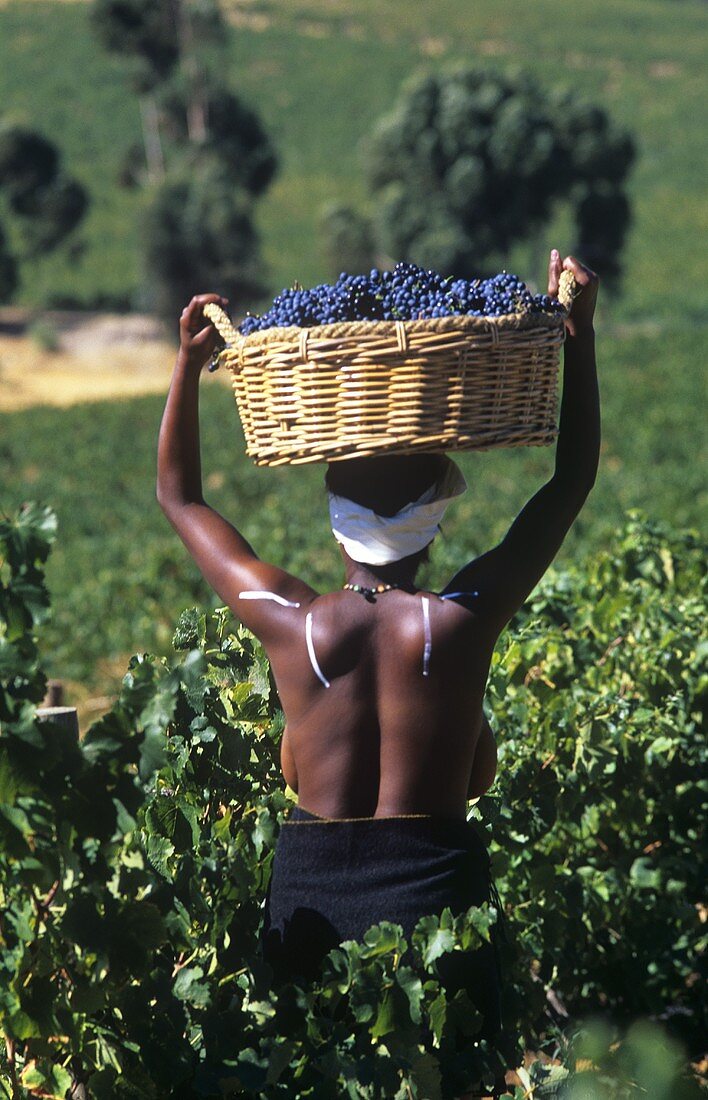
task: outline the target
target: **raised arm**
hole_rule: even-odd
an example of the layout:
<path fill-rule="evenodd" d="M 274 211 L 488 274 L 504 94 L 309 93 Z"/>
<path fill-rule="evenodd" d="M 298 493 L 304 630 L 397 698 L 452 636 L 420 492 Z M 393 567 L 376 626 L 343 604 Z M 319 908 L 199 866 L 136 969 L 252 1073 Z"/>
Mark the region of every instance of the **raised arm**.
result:
<path fill-rule="evenodd" d="M 559 254 L 554 249 L 549 268 L 549 294 L 557 296 L 559 276 L 564 268 L 572 271 L 580 290 L 569 315 L 564 353 L 563 387 L 553 480 L 587 496 L 594 483 L 598 467 L 601 436 L 600 408 L 595 353 L 594 313 L 599 285 L 598 276 L 572 257 L 567 257 L 561 266 Z"/>
<path fill-rule="evenodd" d="M 308 585 L 280 569 L 261 561 L 245 538 L 203 499 L 201 472 L 198 399 L 201 370 L 213 352 L 217 337 L 216 331 L 203 315 L 203 306 L 208 302 L 227 303 L 215 293 L 196 296 L 183 312 L 180 321 L 180 347 L 160 428 L 157 467 L 157 499 L 166 516 L 184 543 L 206 580 L 232 610 L 266 645 L 280 637 L 305 614 L 306 605 L 317 595 Z M 285 601 L 240 599 L 241 591 L 272 592 Z M 286 604 L 300 604 L 301 615 L 294 615 L 294 609 Z"/>
<path fill-rule="evenodd" d="M 562 262 L 554 249 L 549 266 L 549 294 L 557 295 L 559 276 L 564 267 L 573 272 L 580 291 L 573 304 L 567 324 L 567 334 L 564 350 L 563 387 L 554 474 L 523 508 L 500 544 L 464 567 L 446 588 L 451 591 L 479 591 L 474 606 L 499 630 L 516 613 L 551 564 L 594 484 L 599 460 L 600 438 L 600 410 L 595 355 L 593 319 L 599 281 L 595 274 L 570 255 Z"/>

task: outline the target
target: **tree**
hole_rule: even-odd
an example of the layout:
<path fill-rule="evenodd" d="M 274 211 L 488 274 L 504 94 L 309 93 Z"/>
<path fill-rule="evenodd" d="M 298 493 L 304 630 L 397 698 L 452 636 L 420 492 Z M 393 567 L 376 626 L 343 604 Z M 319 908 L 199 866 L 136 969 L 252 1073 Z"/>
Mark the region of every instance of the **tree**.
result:
<path fill-rule="evenodd" d="M 257 197 L 269 186 L 277 168 L 277 156 L 259 117 L 230 90 L 207 76 L 203 89 L 206 122 L 204 135 L 197 143 L 192 140 L 189 127 L 190 107 L 189 91 L 181 82 L 173 81 L 164 88 L 159 100 L 160 115 L 164 131 L 175 148 L 179 150 L 191 150 L 194 159 L 218 161 L 228 172 L 231 185 L 244 191 L 252 197 Z"/>
<path fill-rule="evenodd" d="M 533 237 L 548 220 L 557 201 L 564 199 L 574 204 L 578 252 L 604 276 L 619 274 L 619 256 L 630 221 L 630 207 L 622 188 L 636 152 L 631 136 L 614 125 L 603 109 L 586 103 L 569 92 L 545 92 L 528 74 L 510 76 L 486 69 L 461 67 L 446 72 L 418 77 L 405 86 L 395 107 L 376 126 L 365 149 L 366 174 L 376 210 L 372 224 L 379 248 L 393 258 L 409 260 L 467 278 L 479 274 L 515 243 Z"/>
<path fill-rule="evenodd" d="M 131 81 L 140 98 L 144 150 L 129 149 L 121 178 L 124 184 L 145 188 L 146 200 L 143 224 L 143 265 L 148 284 L 146 299 L 165 319 L 172 318 L 194 292 L 207 285 L 217 288 L 233 300 L 256 297 L 263 289 L 257 275 L 259 264 L 258 238 L 253 225 L 253 201 L 267 188 L 277 168 L 277 155 L 256 113 L 242 102 L 223 81 L 228 30 L 215 0 L 94 0 L 93 15 L 95 29 L 106 47 L 132 58 Z"/>
<path fill-rule="evenodd" d="M 258 276 L 259 258 L 258 238 L 253 225 L 250 197 L 244 189 L 235 189 L 232 178 L 226 167 L 214 158 L 198 161 L 179 172 L 174 172 L 154 189 L 143 219 L 144 265 L 153 307 L 162 318 L 174 320 L 196 290 L 218 285 L 232 301 L 252 300 L 264 291 Z"/>
<path fill-rule="evenodd" d="M 216 51 L 228 36 L 216 0 L 93 0 L 92 21 L 98 38 L 108 50 L 127 56 L 131 59 L 130 82 L 140 99 L 144 149 L 149 179 L 154 182 L 164 178 L 165 164 L 160 132 L 160 119 L 156 100 L 158 91 L 181 67 L 189 85 L 187 109 L 190 137 L 201 140 L 206 134 L 206 108 L 202 86 L 203 72 L 196 55 L 209 48 Z"/>
<path fill-rule="evenodd" d="M 81 184 L 62 170 L 60 153 L 54 144 L 36 131 L 18 125 L 6 124 L 0 128 L 0 194 L 10 218 L 16 227 L 21 255 L 16 256 L 0 224 L 0 300 L 8 300 L 20 284 L 20 260 L 37 257 L 58 247 L 74 230 L 85 216 L 89 203 L 87 192 Z"/>
<path fill-rule="evenodd" d="M 19 279 L 16 260 L 9 249 L 4 231 L 0 225 L 0 301 L 9 301 L 17 286 Z"/>
<path fill-rule="evenodd" d="M 322 212 L 320 229 L 324 240 L 329 275 L 335 280 L 342 271 L 350 273 L 363 273 L 374 267 L 375 257 L 375 246 L 370 225 L 365 216 L 341 203 L 334 203 L 325 207 Z"/>

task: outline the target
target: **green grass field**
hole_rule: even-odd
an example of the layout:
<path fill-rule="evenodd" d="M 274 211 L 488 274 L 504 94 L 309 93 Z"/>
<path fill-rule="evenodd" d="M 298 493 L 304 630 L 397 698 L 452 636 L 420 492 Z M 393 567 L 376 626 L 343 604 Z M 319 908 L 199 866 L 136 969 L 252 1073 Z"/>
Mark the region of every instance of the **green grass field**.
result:
<path fill-rule="evenodd" d="M 626 320 L 650 317 L 687 321 L 705 317 L 706 251 L 701 245 L 706 226 L 704 187 L 706 152 L 702 83 L 705 6 L 702 0 L 619 0 L 611 5 L 599 0 L 561 9 L 550 0 L 496 2 L 481 0 L 473 8 L 459 0 L 442 0 L 434 6 L 404 4 L 401 0 L 332 4 L 320 0 L 259 1 L 234 7 L 239 15 L 231 51 L 230 83 L 260 111 L 281 153 L 281 172 L 258 212 L 269 281 L 274 289 L 298 279 L 306 285 L 327 276 L 317 224 L 323 203 L 333 199 L 363 200 L 358 142 L 394 100 L 403 81 L 411 72 L 463 59 L 481 64 L 527 68 L 545 84 L 571 86 L 605 107 L 635 134 L 640 154 L 631 181 L 634 223 L 626 252 L 627 281 L 623 298 L 611 315 Z M 10 2 L 0 8 L 0 95 L 4 114 L 42 128 L 61 144 L 69 167 L 89 186 L 95 202 L 84 231 L 87 247 L 83 260 L 70 266 L 59 254 L 27 269 L 22 300 L 37 304 L 55 298 L 89 304 L 107 299 L 140 304 L 140 276 L 136 250 L 138 194 L 119 190 L 116 181 L 125 147 L 140 137 L 138 103 L 127 89 L 122 62 L 103 53 L 90 33 L 87 3 Z M 542 280 L 546 246 L 572 244 L 566 211 L 559 209 L 545 240 L 534 248 L 518 247 L 506 266 L 537 282 Z"/>

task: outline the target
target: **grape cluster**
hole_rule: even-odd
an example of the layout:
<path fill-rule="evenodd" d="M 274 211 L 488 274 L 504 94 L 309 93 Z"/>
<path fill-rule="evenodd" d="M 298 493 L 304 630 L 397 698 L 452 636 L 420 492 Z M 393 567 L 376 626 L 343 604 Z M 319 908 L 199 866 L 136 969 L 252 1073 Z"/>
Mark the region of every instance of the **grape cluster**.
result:
<path fill-rule="evenodd" d="M 273 327 L 296 326 L 301 327 L 361 320 L 407 320 L 436 318 L 454 315 L 493 316 L 522 313 L 554 313 L 562 309 L 558 301 L 544 294 L 534 296 L 517 276 L 504 272 L 484 280 L 454 279 L 409 263 L 399 262 L 392 271 L 373 270 L 367 275 L 349 275 L 343 272 L 334 284 L 322 284 L 305 290 L 298 285 L 282 291 L 274 300 L 270 309 L 261 316 L 248 315 L 238 328 L 242 335 Z"/>

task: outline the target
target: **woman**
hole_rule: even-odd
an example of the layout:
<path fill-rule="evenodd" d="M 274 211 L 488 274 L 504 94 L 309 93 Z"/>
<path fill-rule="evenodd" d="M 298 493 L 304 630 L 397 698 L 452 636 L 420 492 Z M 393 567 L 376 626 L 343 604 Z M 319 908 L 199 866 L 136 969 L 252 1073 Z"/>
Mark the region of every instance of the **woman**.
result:
<path fill-rule="evenodd" d="M 548 569 L 595 481 L 601 430 L 592 326 L 599 279 L 571 255 L 563 261 L 554 249 L 549 263 L 549 294 L 556 296 L 562 268 L 571 270 L 580 289 L 567 322 L 561 411 L 554 475 L 526 504 L 500 544 L 464 566 L 439 594 L 420 591 L 414 580 L 448 502 L 466 488 L 458 468 L 442 455 L 395 456 L 330 463 L 326 476 L 333 533 L 340 545 L 346 579 L 343 590 L 320 595 L 304 581 L 260 560 L 240 533 L 205 503 L 202 495 L 198 424 L 198 376 L 214 350 L 217 335 L 202 313 L 206 302 L 227 303 L 214 293 L 195 297 L 181 315 L 179 353 L 159 435 L 157 496 L 161 506 L 208 581 L 233 612 L 259 638 L 268 654 L 287 722 L 280 753 L 284 778 L 300 798 L 279 835 L 265 915 L 263 949 L 278 978 L 313 974 L 324 953 L 344 939 L 357 938 L 379 919 L 397 920 L 408 934 L 419 917 L 449 906 L 455 914 L 490 898 L 488 860 L 482 839 L 466 818 L 468 800 L 484 794 L 495 778 L 497 751 L 482 705 L 491 656 L 500 633 Z M 493 954 L 483 948 L 444 971 L 449 991 L 463 984 L 483 1012 L 488 1036 L 499 1028 L 499 982 Z"/>

